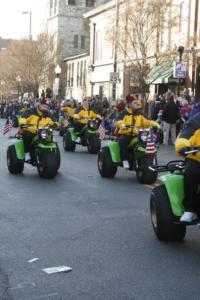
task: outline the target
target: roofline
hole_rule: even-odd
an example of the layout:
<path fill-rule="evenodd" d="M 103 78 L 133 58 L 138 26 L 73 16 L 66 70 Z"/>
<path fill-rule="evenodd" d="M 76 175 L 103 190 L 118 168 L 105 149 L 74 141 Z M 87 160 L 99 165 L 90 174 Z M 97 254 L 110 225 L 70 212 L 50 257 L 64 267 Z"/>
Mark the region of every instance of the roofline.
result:
<path fill-rule="evenodd" d="M 83 53 L 81 54 L 80 54 L 73 56 L 68 57 L 64 59 L 64 62 L 70 60 L 75 59 L 73 60 L 77 59 L 88 56 L 89 58 L 89 53 Z"/>
<path fill-rule="evenodd" d="M 84 14 L 83 15 L 84 18 L 89 18 L 95 16 L 104 12 L 116 6 L 116 1 L 114 0 L 112 0 L 108 2 L 99 6 L 96 8 L 95 8 Z M 121 0 L 120 2 L 122 2 Z"/>

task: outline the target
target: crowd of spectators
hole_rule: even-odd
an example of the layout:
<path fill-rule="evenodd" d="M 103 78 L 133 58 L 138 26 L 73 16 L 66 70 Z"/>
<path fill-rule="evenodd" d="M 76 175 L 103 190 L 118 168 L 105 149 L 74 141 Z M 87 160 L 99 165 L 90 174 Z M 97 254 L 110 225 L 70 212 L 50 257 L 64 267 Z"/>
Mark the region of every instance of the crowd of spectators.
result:
<path fill-rule="evenodd" d="M 149 118 L 158 122 L 161 127 L 161 133 L 160 142 L 167 146 L 169 143 L 174 144 L 177 135 L 185 122 L 193 115 L 200 111 L 200 100 L 196 98 L 188 93 L 184 94 L 183 97 L 177 97 L 174 93 L 168 92 L 162 95 L 155 95 L 153 100 L 151 103 L 149 111 Z M 109 135 L 113 135 L 115 130 L 115 120 L 120 112 L 125 109 L 126 103 L 123 99 L 117 101 L 115 105 L 111 105 L 106 96 L 102 99 L 97 95 L 90 100 L 90 108 L 96 113 L 102 116 L 105 129 Z M 14 115 L 19 115 L 23 110 L 25 106 L 28 108 L 34 107 L 39 101 L 39 99 L 34 99 L 21 101 L 17 100 L 3 101 L 0 102 L 0 118 L 8 118 L 12 119 Z M 67 100 L 56 100 L 52 98 L 50 101 L 50 111 L 58 121 L 62 106 L 69 105 L 74 108 L 78 108 L 81 104 L 81 102 L 72 98 Z M 135 97 L 139 97 L 138 95 L 134 95 Z"/>

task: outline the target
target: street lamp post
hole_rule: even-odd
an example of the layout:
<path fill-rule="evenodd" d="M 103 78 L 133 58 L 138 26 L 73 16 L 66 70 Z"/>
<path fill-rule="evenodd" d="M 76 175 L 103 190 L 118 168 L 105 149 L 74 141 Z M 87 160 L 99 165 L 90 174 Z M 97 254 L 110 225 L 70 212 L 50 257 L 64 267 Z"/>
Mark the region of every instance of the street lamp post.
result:
<path fill-rule="evenodd" d="M 55 96 L 58 96 L 59 94 L 59 79 L 61 72 L 61 68 L 58 64 L 55 68 L 55 72 L 56 76 L 54 84 L 54 92 Z"/>
<path fill-rule="evenodd" d="M 179 58 L 180 64 L 182 61 L 182 56 L 184 51 L 184 47 L 183 46 L 179 46 L 178 49 L 179 54 Z M 180 78 L 178 78 L 178 82 L 177 93 L 179 97 L 180 95 Z"/>
<path fill-rule="evenodd" d="M 18 75 L 17 75 L 16 79 L 18 86 L 18 99 L 19 101 L 20 87 L 21 77 Z"/>
<path fill-rule="evenodd" d="M 32 12 L 30 11 L 23 11 L 22 14 L 27 15 L 29 15 L 29 40 L 32 40 Z"/>

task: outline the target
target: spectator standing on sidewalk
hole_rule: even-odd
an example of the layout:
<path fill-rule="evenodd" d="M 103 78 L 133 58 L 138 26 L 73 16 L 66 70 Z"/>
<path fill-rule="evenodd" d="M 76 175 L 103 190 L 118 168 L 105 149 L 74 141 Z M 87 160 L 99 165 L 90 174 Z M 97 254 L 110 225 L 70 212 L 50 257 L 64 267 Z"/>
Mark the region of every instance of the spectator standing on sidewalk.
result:
<path fill-rule="evenodd" d="M 169 93 L 168 92 L 166 96 L 167 100 L 167 103 L 164 108 L 163 111 L 162 115 L 163 125 L 163 143 L 164 145 L 168 145 L 169 139 L 169 135 L 171 132 L 171 143 L 174 145 L 176 138 L 176 124 L 179 119 L 180 119 L 180 115 L 178 107 L 174 100 L 174 98 L 173 94 Z"/>

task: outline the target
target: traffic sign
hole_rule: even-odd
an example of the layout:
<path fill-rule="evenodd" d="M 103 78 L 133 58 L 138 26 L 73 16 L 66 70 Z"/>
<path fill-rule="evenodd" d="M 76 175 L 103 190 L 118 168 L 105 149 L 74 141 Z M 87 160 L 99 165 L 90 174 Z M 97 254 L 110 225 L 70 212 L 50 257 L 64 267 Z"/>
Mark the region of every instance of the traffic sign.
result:
<path fill-rule="evenodd" d="M 179 62 L 175 62 L 174 64 L 173 77 L 176 78 L 186 78 L 186 74 L 187 70 L 186 63 L 181 61 L 177 61 Z"/>
<path fill-rule="evenodd" d="M 119 73 L 115 72 L 110 72 L 110 81 L 114 83 L 117 83 L 119 79 Z"/>

